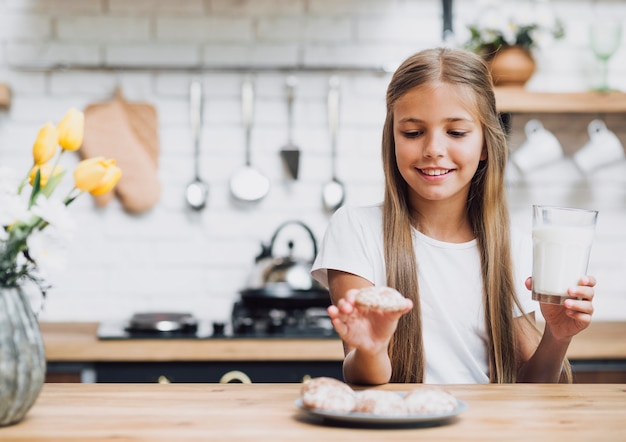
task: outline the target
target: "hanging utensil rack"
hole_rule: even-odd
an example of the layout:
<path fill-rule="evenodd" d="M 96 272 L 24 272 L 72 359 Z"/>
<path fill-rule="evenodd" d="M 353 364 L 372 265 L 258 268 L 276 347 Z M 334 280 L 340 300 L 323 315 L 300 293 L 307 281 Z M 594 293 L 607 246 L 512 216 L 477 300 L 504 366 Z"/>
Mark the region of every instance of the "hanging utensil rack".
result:
<path fill-rule="evenodd" d="M 384 66 L 361 66 L 317 65 L 313 66 L 307 65 L 277 65 L 223 66 L 175 65 L 138 65 L 116 64 L 85 64 L 63 63 L 50 63 L 48 64 L 37 64 L 7 65 L 7 68 L 27 72 L 39 72 L 50 73 L 72 71 L 131 72 L 178 73 L 182 72 L 197 73 L 236 73 L 247 74 L 252 72 L 257 73 L 290 73 L 294 72 L 307 73 L 317 73 L 322 74 L 327 73 L 344 74 L 377 75 L 382 76 L 392 73 L 395 68 Z"/>

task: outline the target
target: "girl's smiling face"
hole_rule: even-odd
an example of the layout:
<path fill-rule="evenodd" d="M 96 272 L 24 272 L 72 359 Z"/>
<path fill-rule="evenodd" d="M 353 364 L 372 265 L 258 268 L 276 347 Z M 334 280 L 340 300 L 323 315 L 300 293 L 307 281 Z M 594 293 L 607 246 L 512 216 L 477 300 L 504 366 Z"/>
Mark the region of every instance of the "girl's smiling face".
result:
<path fill-rule="evenodd" d="M 463 86 L 451 85 L 437 82 L 412 89 L 397 100 L 393 107 L 395 148 L 395 155 L 398 169 L 410 189 L 410 199 L 414 207 L 425 202 L 444 201 L 448 202 L 457 201 L 465 205 L 471 181 L 481 160 L 485 160 L 487 156 L 484 144 L 482 125 L 476 118 L 475 106 L 470 98 L 469 91 Z"/>

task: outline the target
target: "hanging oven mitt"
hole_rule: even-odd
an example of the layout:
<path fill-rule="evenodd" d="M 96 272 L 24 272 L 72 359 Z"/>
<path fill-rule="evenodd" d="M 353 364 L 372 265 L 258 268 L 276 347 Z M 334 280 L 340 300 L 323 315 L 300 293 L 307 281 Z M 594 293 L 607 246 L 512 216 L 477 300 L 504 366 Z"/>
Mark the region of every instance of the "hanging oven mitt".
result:
<path fill-rule="evenodd" d="M 85 109 L 85 132 L 83 146 L 79 151 L 84 158 L 102 156 L 115 159 L 123 174 L 115 189 L 115 193 L 127 211 L 133 213 L 142 213 L 152 208 L 160 199 L 161 187 L 158 178 L 158 156 L 159 152 L 156 109 L 148 104 L 126 102 L 118 89 L 113 99 L 107 102 L 92 104 Z M 112 192 L 95 198 L 96 204 L 100 207 L 106 206 L 114 196 Z"/>

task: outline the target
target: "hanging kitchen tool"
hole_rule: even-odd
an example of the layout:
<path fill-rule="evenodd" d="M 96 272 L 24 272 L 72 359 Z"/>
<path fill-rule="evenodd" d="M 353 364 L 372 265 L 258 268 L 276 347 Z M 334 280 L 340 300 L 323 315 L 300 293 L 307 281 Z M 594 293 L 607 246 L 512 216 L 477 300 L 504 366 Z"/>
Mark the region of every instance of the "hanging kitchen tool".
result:
<path fill-rule="evenodd" d="M 345 197 L 345 190 L 344 185 L 341 181 L 337 179 L 336 172 L 337 141 L 337 137 L 339 122 L 339 89 L 340 83 L 338 77 L 334 76 L 329 79 L 329 88 L 327 101 L 328 109 L 328 120 L 331 143 L 331 169 L 332 179 L 323 186 L 322 197 L 324 207 L 328 212 L 333 212 L 343 204 Z"/>
<path fill-rule="evenodd" d="M 115 159 L 117 164 L 123 171 L 122 177 L 114 190 L 101 195 L 93 195 L 94 201 L 98 207 L 106 207 L 116 196 L 127 213 L 140 214 L 153 208 L 159 201 L 162 189 L 158 171 L 159 157 L 158 114 L 156 108 L 151 103 L 130 101 L 126 100 L 120 87 L 116 87 L 113 97 L 109 100 L 88 104 L 84 110 L 84 135 L 82 147 L 78 151 L 80 158 L 84 159 L 102 156 Z"/>
<path fill-rule="evenodd" d="M 254 87 L 252 82 L 249 78 L 244 81 L 241 92 L 243 121 L 245 129 L 245 164 L 236 171 L 232 176 L 230 180 L 230 188 L 231 194 L 236 200 L 247 202 L 253 202 L 258 201 L 265 197 L 269 191 L 270 183 L 268 178 L 251 165 L 251 134 L 254 106 Z"/>
<path fill-rule="evenodd" d="M 248 306 L 256 308 L 294 308 L 327 307 L 330 303 L 329 292 L 310 276 L 313 260 L 317 254 L 317 242 L 311 229 L 301 221 L 294 220 L 284 222 L 274 233 L 269 244 L 262 244 L 262 251 L 255 259 L 255 266 L 249 280 L 247 288 L 240 292 L 242 301 Z M 313 248 L 313 257 L 309 260 L 298 258 L 293 255 L 294 243 L 292 239 L 288 241 L 289 254 L 285 257 L 274 257 L 274 247 L 280 232 L 289 225 L 298 225 L 306 231 L 311 240 Z"/>
<path fill-rule="evenodd" d="M 9 110 L 11 106 L 11 102 L 12 94 L 11 90 L 8 84 L 2 83 L 0 83 L 0 110 Z"/>
<path fill-rule="evenodd" d="M 296 76 L 291 75 L 286 78 L 286 94 L 287 106 L 288 128 L 288 137 L 287 144 L 281 149 L 280 153 L 282 160 L 293 179 L 298 179 L 299 165 L 300 151 L 293 141 L 293 105 L 295 97 L 295 89 L 297 82 Z"/>
<path fill-rule="evenodd" d="M 203 115 L 203 102 L 202 85 L 200 81 L 193 81 L 190 86 L 190 118 L 194 148 L 194 178 L 192 182 L 188 184 L 185 194 L 188 205 L 195 210 L 201 210 L 205 207 L 208 195 L 208 185 L 200 176 L 199 170 L 200 168 L 200 146 Z"/>

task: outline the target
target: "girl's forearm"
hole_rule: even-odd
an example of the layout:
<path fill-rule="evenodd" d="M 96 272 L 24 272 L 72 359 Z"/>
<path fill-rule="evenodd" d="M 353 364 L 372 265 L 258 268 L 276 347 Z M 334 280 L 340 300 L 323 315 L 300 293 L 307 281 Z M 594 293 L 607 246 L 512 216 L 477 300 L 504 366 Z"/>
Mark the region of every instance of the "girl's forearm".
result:
<path fill-rule="evenodd" d="M 343 374 L 345 382 L 354 384 L 377 385 L 383 384 L 389 382 L 391 375 L 391 363 L 387 352 L 372 354 L 365 353 L 356 349 L 352 349 L 346 356 L 343 365 Z"/>
<path fill-rule="evenodd" d="M 558 383 L 562 374 L 563 365 L 566 355 L 567 350 L 571 341 L 571 337 L 561 340 L 557 340 L 552 334 L 547 325 L 541 340 L 533 356 L 524 364 L 520 367 L 517 377 L 517 382 L 548 383 Z"/>

